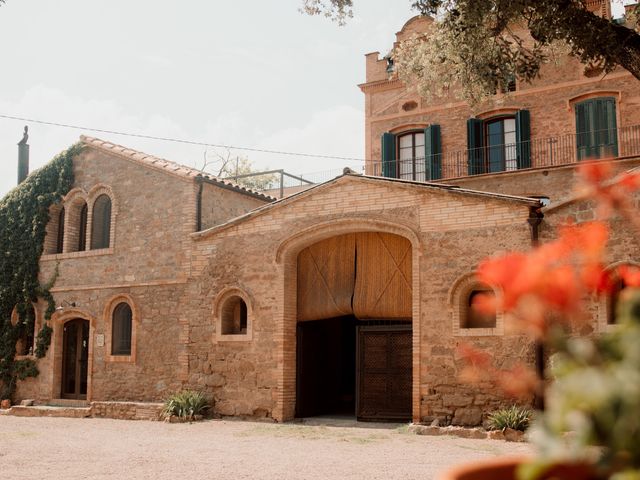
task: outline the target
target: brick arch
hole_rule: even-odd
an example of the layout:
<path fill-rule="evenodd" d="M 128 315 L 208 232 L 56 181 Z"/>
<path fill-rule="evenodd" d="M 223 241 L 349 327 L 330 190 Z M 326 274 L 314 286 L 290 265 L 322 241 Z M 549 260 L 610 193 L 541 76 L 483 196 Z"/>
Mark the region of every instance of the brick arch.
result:
<path fill-rule="evenodd" d="M 216 296 L 213 302 L 213 319 L 215 327 L 215 334 L 213 340 L 214 344 L 221 341 L 252 341 L 254 309 L 254 297 L 245 289 L 235 286 L 229 286 L 222 289 Z M 245 334 L 230 334 L 222 335 L 222 320 L 223 308 L 226 302 L 233 297 L 238 297 L 243 300 L 247 308 L 247 330 Z"/>
<path fill-rule="evenodd" d="M 105 351 L 105 360 L 111 362 L 127 362 L 135 364 L 137 351 L 137 327 L 140 320 L 140 313 L 138 305 L 133 296 L 127 293 L 120 293 L 110 297 L 105 304 L 103 312 L 103 320 L 105 339 L 104 345 Z M 112 355 L 112 341 L 113 315 L 115 308 L 121 303 L 127 303 L 131 309 L 132 314 L 131 331 L 131 352 L 129 356 L 117 355 Z"/>
<path fill-rule="evenodd" d="M 487 288 L 493 290 L 494 294 L 499 298 L 501 294 L 500 290 L 492 287 L 478 280 L 476 271 L 472 271 L 457 278 L 452 285 L 449 290 L 447 298 L 447 303 L 452 323 L 452 330 L 454 335 L 459 336 L 495 336 L 504 334 L 504 313 L 500 311 L 496 312 L 496 323 L 494 328 L 482 328 L 466 329 L 461 326 L 467 314 L 467 304 L 468 296 L 474 289 L 481 288 Z"/>
<path fill-rule="evenodd" d="M 64 324 L 68 321 L 75 319 L 80 319 L 89 321 L 88 369 L 87 378 L 87 402 L 91 401 L 92 395 L 92 379 L 94 348 L 94 341 L 93 337 L 95 333 L 96 323 L 96 318 L 87 311 L 76 307 L 72 307 L 56 311 L 52 316 L 50 321 L 53 332 L 51 342 L 50 350 L 48 354 L 52 358 L 50 370 L 49 398 L 60 398 L 60 390 L 62 379 L 63 330 Z"/>
<path fill-rule="evenodd" d="M 79 251 L 78 244 L 81 233 L 79 230 L 80 213 L 83 206 L 87 204 L 87 216 L 89 212 L 88 203 L 88 195 L 82 188 L 74 188 L 64 197 L 63 206 L 65 209 L 65 223 L 64 228 L 63 253 Z M 85 251 L 86 249 L 86 241 L 89 230 L 89 223 L 88 221 L 84 232 L 85 238 Z"/>
<path fill-rule="evenodd" d="M 609 331 L 616 328 L 616 326 L 608 323 L 612 298 L 610 293 L 606 292 L 601 294 L 596 298 L 597 306 L 597 330 L 602 332 Z M 606 266 L 605 271 L 610 275 L 612 279 L 618 280 L 619 276 L 617 269 L 622 266 L 627 266 L 640 268 L 640 262 L 628 259 L 613 262 Z"/>
<path fill-rule="evenodd" d="M 90 250 L 94 247 L 90 244 L 93 242 L 93 221 L 94 205 L 96 201 L 100 196 L 105 195 L 110 198 L 111 206 L 109 242 L 109 247 L 111 250 L 114 246 L 116 221 L 118 210 L 118 203 L 111 187 L 105 184 L 96 184 L 89 190 L 87 203 L 88 207 L 88 221 L 87 219 L 89 236 L 87 238 L 87 245 Z"/>
<path fill-rule="evenodd" d="M 378 232 L 394 234 L 405 238 L 410 241 L 413 250 L 420 252 L 420 241 L 417 232 L 412 228 L 404 224 L 375 219 L 365 219 L 357 217 L 322 222 L 297 232 L 292 235 L 281 243 L 276 250 L 276 263 L 282 263 L 295 259 L 300 252 L 307 247 L 326 239 L 345 234 L 363 232 Z"/>
<path fill-rule="evenodd" d="M 275 319 L 278 366 L 278 378 L 276 403 L 273 416 L 278 422 L 294 419 L 296 395 L 296 338 L 297 316 L 297 257 L 302 250 L 316 243 L 329 238 L 350 233 L 371 232 L 389 233 L 406 239 L 411 243 L 412 287 L 413 292 L 412 305 L 413 331 L 412 345 L 413 367 L 412 408 L 414 422 L 420 419 L 420 300 L 419 263 L 422 249 L 418 234 L 410 227 L 405 224 L 359 217 L 352 217 L 323 222 L 294 233 L 280 244 L 276 252 L 276 262 L 280 267 L 282 283 L 278 285 L 277 297 L 279 309 Z"/>

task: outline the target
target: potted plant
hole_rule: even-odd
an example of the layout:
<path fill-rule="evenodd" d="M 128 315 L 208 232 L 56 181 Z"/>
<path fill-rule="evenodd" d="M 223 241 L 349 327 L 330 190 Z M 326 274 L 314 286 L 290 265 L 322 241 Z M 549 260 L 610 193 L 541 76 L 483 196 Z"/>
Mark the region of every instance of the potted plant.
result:
<path fill-rule="evenodd" d="M 498 308 L 530 333 L 551 354 L 548 363 L 548 383 L 544 389 L 545 408 L 534 421 L 529 431 L 529 438 L 539 449 L 534 459 L 498 459 L 487 463 L 460 467 L 449 472 L 442 478 L 447 480 L 504 479 L 532 480 L 539 479 L 591 479 L 640 480 L 640 269 L 622 266 L 613 274 L 603 268 L 603 259 L 610 230 L 605 222 L 599 221 L 579 225 L 569 225 L 559 230 L 557 240 L 542 245 L 528 253 L 513 253 L 486 260 L 479 267 L 480 280 L 492 285 L 502 294 L 495 297 L 487 296 L 479 299 L 474 307 L 486 311 Z M 640 174 L 626 174 L 612 181 L 607 180 L 609 165 L 597 162 L 583 167 L 583 174 L 590 184 L 590 195 L 595 196 L 608 211 L 614 209 L 628 224 L 637 227 L 639 222 L 632 208 L 629 192 L 640 187 Z M 601 295 L 620 287 L 620 278 L 625 288 L 621 290 L 617 304 L 616 325 L 604 332 L 585 337 L 575 333 L 588 317 L 584 300 L 591 295 Z M 544 384 L 519 367 L 503 373 L 503 383 L 521 389 L 521 393 L 542 393 Z M 464 354 L 470 362 L 466 378 L 475 378 L 492 371 L 488 355 L 466 346 Z"/>

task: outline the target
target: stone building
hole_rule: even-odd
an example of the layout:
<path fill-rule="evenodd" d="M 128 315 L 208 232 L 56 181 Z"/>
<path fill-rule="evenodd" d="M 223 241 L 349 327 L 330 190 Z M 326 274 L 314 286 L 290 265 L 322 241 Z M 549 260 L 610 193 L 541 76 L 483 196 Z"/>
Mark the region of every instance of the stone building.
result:
<path fill-rule="evenodd" d="M 539 81 L 497 96 L 478 112 L 452 99 L 427 104 L 407 90 L 377 53 L 367 55 L 366 101 L 366 175 L 347 174 L 277 201 L 227 181 L 200 176 L 200 172 L 94 138 L 81 137 L 85 150 L 74 159 L 75 186 L 52 211 L 41 267 L 41 280 L 49 279 L 57 265 L 59 276 L 52 290 L 59 308 L 52 318 L 52 344 L 46 357 L 38 361 L 40 376 L 19 382 L 16 399 L 31 398 L 43 403 L 64 397 L 87 402 L 159 401 L 181 388 L 196 388 L 214 397 L 218 414 L 273 418 L 279 421 L 321 414 L 353 414 L 362 419 L 441 420 L 458 424 L 474 424 L 506 401 L 491 385 L 469 386 L 457 378 L 463 365 L 456 348 L 465 341 L 489 351 L 499 366 L 534 362 L 534 347 L 528 337 L 505 328 L 503 315 L 481 317 L 468 308 L 474 296 L 489 289 L 475 280 L 474 271 L 481 259 L 504 251 L 529 249 L 536 239 L 552 240 L 556 226 L 568 217 L 579 223 L 595 218 L 593 202 L 573 195 L 577 163 L 610 156 L 618 173 L 638 166 L 640 150 L 637 80 L 621 69 L 602 78 L 570 59 L 560 66 L 546 66 Z M 623 222 L 614 218 L 609 266 L 639 262 L 638 240 Z M 591 300 L 592 321 L 581 328 L 587 335 L 615 327 L 608 297 Z M 430 19 L 417 17 L 409 21 L 398 34 L 398 41 L 428 25 Z M 44 305 L 36 305 L 36 329 L 42 322 Z"/>

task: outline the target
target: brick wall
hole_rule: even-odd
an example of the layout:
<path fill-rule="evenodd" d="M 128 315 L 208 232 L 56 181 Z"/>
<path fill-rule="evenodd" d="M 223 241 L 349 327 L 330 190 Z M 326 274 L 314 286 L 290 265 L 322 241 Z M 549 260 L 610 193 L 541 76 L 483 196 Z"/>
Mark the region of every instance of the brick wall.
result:
<path fill-rule="evenodd" d="M 530 235 L 527 223 L 528 206 L 507 201 L 390 182 L 345 177 L 305 193 L 292 201 L 286 201 L 244 221 L 223 226 L 195 237 L 192 261 L 194 278 L 186 287 L 183 303 L 184 316 L 189 319 L 189 337 L 185 342 L 189 365 L 188 384 L 194 387 L 204 387 L 217 399 L 217 411 L 222 414 L 237 415 L 272 416 L 279 419 L 291 418 L 295 401 L 295 270 L 297 251 L 317 241 L 352 231 L 385 231 L 406 236 L 413 244 L 414 281 L 414 416 L 418 419 L 445 417 L 455 423 L 476 423 L 484 411 L 505 401 L 488 386 L 478 389 L 462 384 L 457 378 L 461 365 L 455 349 L 462 340 L 485 347 L 495 354 L 499 364 L 508 364 L 519 359 L 530 360 L 532 353 L 530 342 L 521 336 L 504 333 L 495 337 L 454 336 L 453 307 L 448 302 L 448 292 L 458 279 L 472 272 L 479 261 L 486 256 L 505 249 L 529 248 Z M 222 291 L 230 287 L 242 289 L 250 300 L 252 313 L 252 338 L 245 342 L 216 339 L 214 305 Z"/>

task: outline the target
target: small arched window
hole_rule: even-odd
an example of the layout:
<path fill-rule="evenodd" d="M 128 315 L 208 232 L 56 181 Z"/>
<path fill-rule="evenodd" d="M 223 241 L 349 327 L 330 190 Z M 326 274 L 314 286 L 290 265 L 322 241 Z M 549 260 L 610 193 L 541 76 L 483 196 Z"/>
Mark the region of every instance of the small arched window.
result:
<path fill-rule="evenodd" d="M 465 298 L 464 313 L 461 317 L 461 323 L 460 328 L 468 328 L 472 329 L 477 328 L 496 328 L 496 312 L 488 314 L 480 311 L 474 306 L 474 302 L 480 298 L 480 296 L 489 296 L 494 297 L 495 293 L 490 289 L 477 286 L 469 291 Z"/>
<path fill-rule="evenodd" d="M 626 287 L 625 281 L 621 278 L 615 278 L 610 294 L 608 303 L 607 314 L 607 325 L 613 325 L 617 323 L 617 312 L 621 294 Z"/>
<path fill-rule="evenodd" d="M 113 311 L 112 318 L 112 327 L 111 350 L 111 355 L 131 355 L 132 335 L 132 311 L 131 307 L 128 303 L 122 302 L 117 305 Z"/>
<path fill-rule="evenodd" d="M 86 236 L 87 224 L 88 208 L 86 203 L 83 203 L 80 212 L 78 227 L 78 251 L 82 251 L 86 250 Z"/>
<path fill-rule="evenodd" d="M 111 209 L 111 200 L 109 196 L 105 194 L 101 194 L 95 201 L 93 206 L 92 219 L 91 249 L 99 249 L 108 248 L 110 245 Z"/>
<path fill-rule="evenodd" d="M 62 207 L 58 215 L 57 233 L 56 240 L 56 248 L 55 253 L 63 253 L 64 233 L 65 211 L 64 207 Z"/>
<path fill-rule="evenodd" d="M 228 298 L 223 304 L 221 312 L 221 335 L 230 335 L 247 334 L 247 306 L 245 302 L 241 297 L 235 295 Z"/>

